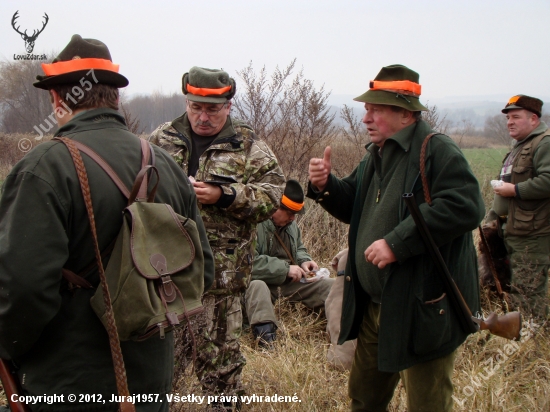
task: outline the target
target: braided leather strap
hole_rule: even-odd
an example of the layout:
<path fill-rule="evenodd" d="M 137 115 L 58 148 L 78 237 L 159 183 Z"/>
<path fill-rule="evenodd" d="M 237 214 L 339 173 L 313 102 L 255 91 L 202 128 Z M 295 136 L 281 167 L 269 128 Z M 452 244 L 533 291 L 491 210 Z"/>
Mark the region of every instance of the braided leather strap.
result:
<path fill-rule="evenodd" d="M 438 133 L 430 133 L 424 140 L 421 147 L 420 158 L 420 163 L 419 167 L 420 167 L 421 180 L 425 199 L 430 207 L 432 203 L 426 174 L 425 167 L 425 162 L 427 145 L 429 141 L 433 136 Z"/>
<path fill-rule="evenodd" d="M 77 173 L 86 207 L 93 239 L 95 254 L 103 293 L 108 325 L 107 329 L 116 378 L 116 382 L 118 394 L 128 400 L 129 392 L 124 362 L 121 350 L 119 337 L 114 318 L 111 301 L 100 253 L 92 204 L 91 194 L 87 174 L 83 160 L 77 147 L 71 139 L 63 137 L 56 138 L 66 145 L 71 155 Z M 123 401 L 120 404 L 120 412 L 135 412 L 135 407 L 131 402 Z"/>

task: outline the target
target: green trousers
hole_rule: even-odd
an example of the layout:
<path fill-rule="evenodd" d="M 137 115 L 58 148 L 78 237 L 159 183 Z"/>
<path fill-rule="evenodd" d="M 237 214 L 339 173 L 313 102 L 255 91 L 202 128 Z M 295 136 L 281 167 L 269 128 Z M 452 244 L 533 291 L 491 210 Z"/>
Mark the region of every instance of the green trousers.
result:
<path fill-rule="evenodd" d="M 532 316 L 541 320 L 545 320 L 548 314 L 548 271 L 550 267 L 550 235 L 533 237 L 517 236 L 510 235 L 505 232 L 505 242 L 511 262 L 512 274 L 510 300 L 514 310 L 519 309 L 523 315 Z"/>
<path fill-rule="evenodd" d="M 307 308 L 314 309 L 324 307 L 325 301 L 331 289 L 334 279 L 325 278 L 311 283 L 305 283 L 295 282 L 277 286 L 267 285 L 264 281 L 258 280 L 251 281 L 245 293 L 245 306 L 250 325 L 271 322 L 277 325 L 277 322 L 274 310 L 273 303 L 278 297 L 287 297 L 290 302 L 302 302 Z"/>
<path fill-rule="evenodd" d="M 452 399 L 453 390 L 452 379 L 456 351 L 441 358 L 415 365 L 398 373 L 382 372 L 378 370 L 378 337 L 380 313 L 380 305 L 372 302 L 366 307 L 357 342 L 357 346 L 349 380 L 349 395 L 352 401 L 351 406 L 352 411 L 382 412 L 387 410 L 399 380 L 402 379 L 407 395 L 407 412 L 441 412 L 452 411 L 453 404 Z"/>

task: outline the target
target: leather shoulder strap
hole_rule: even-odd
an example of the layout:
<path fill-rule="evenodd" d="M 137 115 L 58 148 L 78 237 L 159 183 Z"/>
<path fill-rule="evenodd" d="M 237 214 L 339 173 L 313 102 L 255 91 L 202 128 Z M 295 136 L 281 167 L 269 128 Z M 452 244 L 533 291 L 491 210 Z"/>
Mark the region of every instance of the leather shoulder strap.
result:
<path fill-rule="evenodd" d="M 290 252 L 277 232 L 277 230 L 275 230 L 274 234 L 277 239 L 285 251 L 290 260 L 293 265 L 297 265 Z"/>
<path fill-rule="evenodd" d="M 425 138 L 422 144 L 420 154 L 420 165 L 419 163 L 420 169 L 421 179 L 424 195 L 425 200 L 430 206 L 432 203 L 425 169 L 426 163 L 426 151 L 429 140 L 435 135 L 440 133 L 431 133 Z"/>

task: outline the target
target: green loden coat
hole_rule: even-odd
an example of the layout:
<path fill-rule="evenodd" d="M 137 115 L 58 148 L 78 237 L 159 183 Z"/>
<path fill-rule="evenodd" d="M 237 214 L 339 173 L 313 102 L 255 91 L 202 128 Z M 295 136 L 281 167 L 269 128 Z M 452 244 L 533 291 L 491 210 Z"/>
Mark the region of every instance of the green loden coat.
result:
<path fill-rule="evenodd" d="M 444 356 L 455 350 L 465 339 L 467 334 L 460 325 L 456 313 L 446 298 L 433 305 L 424 305 L 425 301 L 439 298 L 444 292 L 443 284 L 421 239 L 420 234 L 402 199 L 400 199 L 400 223 L 384 237 L 398 260 L 393 263 L 382 293 L 379 338 L 379 371 L 395 372 L 403 370 L 417 364 Z M 433 132 L 427 122 L 419 121 L 401 145 L 408 155 L 407 173 L 403 186 L 403 193 L 413 193 L 429 229 L 453 277 L 473 314 L 480 310 L 476 254 L 471 233 L 484 217 L 485 210 L 478 183 L 460 149 L 449 137 L 441 134 L 435 135 L 428 144 L 426 168 L 432 202 L 430 207 L 424 199 L 419 171 L 420 148 L 425 137 Z M 339 344 L 357 338 L 365 307 L 371 299 L 359 283 L 354 252 L 357 238 L 367 231 L 367 227 L 358 227 L 369 184 L 375 176 L 372 156 L 377 154 L 378 147 L 370 143 L 367 147 L 367 153 L 358 166 L 348 177 L 341 179 L 331 175 L 324 191 L 318 192 L 309 184 L 308 197 L 313 198 L 334 217 L 350 225 L 349 238 L 350 251 L 346 269 L 344 297 Z M 384 145 L 398 143 L 389 138 Z"/>
<path fill-rule="evenodd" d="M 32 407 L 32 411 L 117 411 L 118 404 L 109 402 L 113 394 L 117 394 L 114 370 L 107 332 L 89 303 L 96 289 L 70 289 L 60 273 L 63 267 L 80 274 L 89 264 L 92 268 L 82 274 L 95 288 L 99 281 L 88 217 L 76 171 L 67 147 L 62 142 L 50 141 L 38 145 L 14 166 L 3 185 L 0 203 L 0 357 L 13 359 L 25 395 L 64 395 L 64 401 L 49 405 L 42 401 Z M 128 188 L 141 168 L 140 139 L 129 132 L 120 113 L 111 109 L 99 108 L 79 113 L 57 131 L 56 136 L 63 136 L 88 145 L 109 163 Z M 171 392 L 174 357 L 173 335 L 170 331 L 165 339 L 155 336 L 141 342 L 125 341 L 121 344 L 131 394 L 163 394 Z M 205 259 L 204 272 L 205 289 L 212 285 L 214 274 L 213 257 L 197 204 L 195 193 L 187 178 L 167 152 L 154 147 L 155 163 L 161 177 L 154 201 L 171 204 L 175 212 L 196 220 Z M 122 212 L 128 202 L 106 173 L 86 155 L 82 155 L 88 176 L 100 249 L 105 250 L 117 236 L 122 223 Z M 95 396 L 70 403 L 68 394 L 87 394 Z M 158 405 L 137 404 L 143 410 L 158 410 Z"/>

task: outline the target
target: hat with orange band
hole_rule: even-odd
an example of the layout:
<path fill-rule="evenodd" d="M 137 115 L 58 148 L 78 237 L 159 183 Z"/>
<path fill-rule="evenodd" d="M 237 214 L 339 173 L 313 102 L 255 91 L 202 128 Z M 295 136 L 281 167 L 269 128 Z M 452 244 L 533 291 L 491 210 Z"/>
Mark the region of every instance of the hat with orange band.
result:
<path fill-rule="evenodd" d="M 74 34 L 69 43 L 52 62 L 51 64 L 42 64 L 45 75 L 37 75 L 35 79 L 39 80 L 33 84 L 35 87 L 47 90 L 51 89 L 53 86 L 63 84 L 79 83 L 83 78 L 93 84 L 98 83 L 111 85 L 118 88 L 126 87 L 129 83 L 127 78 L 118 73 L 119 69 L 119 65 L 113 64 L 110 52 L 105 44 L 99 40 L 91 39 L 83 39 L 80 35 Z M 92 73 L 89 72 L 93 69 Z"/>
<path fill-rule="evenodd" d="M 370 81 L 369 90 L 353 100 L 373 104 L 377 104 L 397 106 L 412 111 L 427 111 L 428 109 L 420 103 L 419 98 L 421 91 L 421 86 L 419 83 L 419 74 L 403 65 L 391 65 L 382 68 L 374 80 Z"/>
<path fill-rule="evenodd" d="M 295 213 L 302 214 L 305 212 L 304 203 L 304 193 L 302 188 L 299 182 L 290 178 L 286 183 L 283 195 L 281 201 L 281 207 Z"/>
<path fill-rule="evenodd" d="M 184 74 L 182 78 L 182 90 L 188 100 L 203 103 L 224 103 L 229 100 L 235 95 L 236 89 L 236 84 L 234 79 L 229 77 L 228 73 L 222 70 L 197 67 L 190 68 L 189 72 Z"/>

